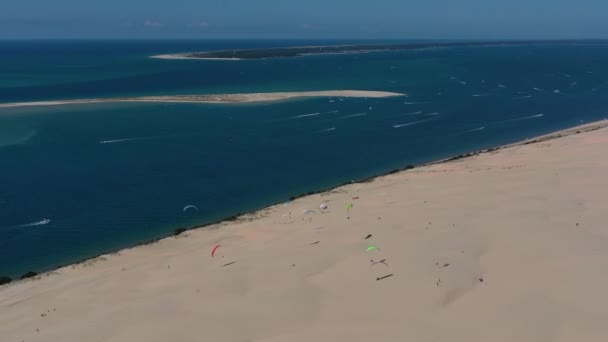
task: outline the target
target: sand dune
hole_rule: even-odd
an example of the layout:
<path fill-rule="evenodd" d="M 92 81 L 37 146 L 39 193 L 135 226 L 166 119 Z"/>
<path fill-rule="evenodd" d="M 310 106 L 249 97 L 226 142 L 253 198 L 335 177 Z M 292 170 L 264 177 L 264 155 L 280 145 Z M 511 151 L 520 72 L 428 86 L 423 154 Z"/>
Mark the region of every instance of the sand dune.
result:
<path fill-rule="evenodd" d="M 99 103 L 134 102 L 152 102 L 175 103 L 236 103 L 259 102 L 277 101 L 295 98 L 310 97 L 350 97 L 379 98 L 397 96 L 403 96 L 404 94 L 391 92 L 379 91 L 347 90 L 334 90 L 332 91 L 283 92 L 266 93 L 222 94 L 198 95 L 149 96 L 107 98 L 43 101 L 7 103 L 0 103 L 0 108 L 35 106 L 47 106 L 76 104 Z"/>
<path fill-rule="evenodd" d="M 608 336 L 608 298 L 604 292 L 608 285 L 608 239 L 606 201 L 608 132 L 607 121 L 567 131 L 560 139 L 543 138 L 539 142 L 514 146 L 470 157 L 423 167 L 340 188 L 267 209 L 213 229 L 194 230 L 180 236 L 62 269 L 37 279 L 14 284 L 0 288 L 0 336 L 7 341 L 451 341 L 455 342 L 486 341 L 604 341 Z M 212 259 L 211 250 L 217 243 L 222 245 Z M 365 251 L 372 244 L 381 250 Z M 327 210 L 319 209 L 321 202 L 329 205 Z M 385 259 L 388 265 L 370 263 Z"/>

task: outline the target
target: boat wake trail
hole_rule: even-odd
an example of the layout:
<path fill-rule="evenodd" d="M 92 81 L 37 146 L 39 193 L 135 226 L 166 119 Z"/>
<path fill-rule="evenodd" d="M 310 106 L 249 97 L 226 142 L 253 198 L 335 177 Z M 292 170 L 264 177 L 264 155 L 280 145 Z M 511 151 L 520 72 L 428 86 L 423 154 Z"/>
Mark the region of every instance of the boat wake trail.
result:
<path fill-rule="evenodd" d="M 510 122 L 524 120 L 539 118 L 544 116 L 544 114 L 537 114 L 535 115 L 521 117 L 510 119 L 499 121 L 493 122 L 489 124 L 497 124 Z"/>
<path fill-rule="evenodd" d="M 20 227 L 31 227 L 45 225 L 49 224 L 52 221 L 48 219 L 43 219 L 43 220 L 31 223 L 20 225 Z"/>
<path fill-rule="evenodd" d="M 471 96 L 475 97 L 482 97 L 489 96 L 489 94 L 475 94 Z"/>
<path fill-rule="evenodd" d="M 322 114 L 321 112 L 317 112 L 317 113 L 304 114 L 288 118 L 291 119 L 296 119 L 308 117 L 321 115 Z"/>
<path fill-rule="evenodd" d="M 406 105 L 412 105 L 425 104 L 429 104 L 432 102 L 407 102 L 407 101 L 403 103 Z"/>
<path fill-rule="evenodd" d="M 287 118 L 289 119 L 297 119 L 309 117 L 317 116 L 325 114 L 330 114 L 337 113 L 340 111 L 336 110 L 332 110 L 334 111 L 323 112 L 319 112 L 306 114 L 304 114 L 291 117 Z"/>
<path fill-rule="evenodd" d="M 412 122 L 401 124 L 393 125 L 393 128 L 399 128 L 406 127 L 422 123 L 430 121 L 434 119 L 435 118 L 429 118 L 431 119 L 420 120 Z"/>
<path fill-rule="evenodd" d="M 468 130 L 463 132 L 463 133 L 467 133 L 471 132 L 480 131 L 485 129 L 485 127 L 481 126 L 483 127 L 480 127 Z"/>
<path fill-rule="evenodd" d="M 343 119 L 356 117 L 365 116 L 368 114 L 366 113 L 358 113 L 356 114 L 355 114 L 344 116 L 337 119 Z"/>
<path fill-rule="evenodd" d="M 539 114 L 523 117 L 511 119 L 505 121 L 515 121 L 531 119 L 543 117 L 545 115 L 541 113 L 542 114 Z"/>
<path fill-rule="evenodd" d="M 336 128 L 334 127 L 330 128 L 329 128 L 317 131 L 317 133 L 331 132 L 332 131 L 336 130 Z"/>
<path fill-rule="evenodd" d="M 99 144 L 109 144 L 125 142 L 147 140 L 156 139 L 160 137 L 135 137 L 133 138 L 116 139 L 112 140 L 105 140 L 99 141 Z"/>

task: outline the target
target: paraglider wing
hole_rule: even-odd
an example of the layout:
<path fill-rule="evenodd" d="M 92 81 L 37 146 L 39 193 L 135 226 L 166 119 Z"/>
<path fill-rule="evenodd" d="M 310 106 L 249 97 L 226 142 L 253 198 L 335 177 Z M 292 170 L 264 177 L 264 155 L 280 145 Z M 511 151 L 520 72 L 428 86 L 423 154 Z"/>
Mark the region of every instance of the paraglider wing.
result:
<path fill-rule="evenodd" d="M 199 211 L 198 207 L 197 207 L 193 205 L 188 205 L 183 208 L 183 212 L 185 212 L 191 209 L 197 211 L 197 212 Z"/>
<path fill-rule="evenodd" d="M 376 262 L 372 261 L 371 265 L 370 263 L 370 268 L 375 265 L 378 264 L 383 264 L 387 267 L 389 267 L 387 263 L 386 264 L 386 259 L 384 259 Z"/>
<path fill-rule="evenodd" d="M 371 246 L 367 248 L 367 251 L 370 251 L 375 249 L 379 251 L 381 250 L 376 246 Z"/>
<path fill-rule="evenodd" d="M 216 252 L 221 246 L 222 245 L 216 245 L 213 249 L 211 255 L 213 258 Z"/>

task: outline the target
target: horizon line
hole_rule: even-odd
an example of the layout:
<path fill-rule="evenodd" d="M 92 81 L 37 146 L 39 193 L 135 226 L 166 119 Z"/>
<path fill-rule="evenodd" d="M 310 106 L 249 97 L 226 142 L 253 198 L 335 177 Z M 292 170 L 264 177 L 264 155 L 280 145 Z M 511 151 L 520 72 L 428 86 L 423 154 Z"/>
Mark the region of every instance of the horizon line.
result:
<path fill-rule="evenodd" d="M 177 41 L 181 40 L 186 41 L 202 41 L 206 40 L 211 41 L 225 40 L 232 41 L 238 40 L 243 41 L 258 41 L 281 40 L 316 40 L 320 41 L 341 40 L 364 41 L 402 41 L 423 40 L 427 41 L 431 40 L 454 41 L 477 41 L 481 40 L 486 41 L 503 40 L 520 41 L 534 41 L 538 40 L 553 41 L 562 41 L 566 40 L 575 41 L 608 41 L 608 37 L 602 38 L 543 38 L 539 37 L 531 38 L 512 38 L 504 37 L 482 38 L 389 38 L 366 38 L 344 37 L 330 37 L 326 38 L 312 37 L 266 37 L 262 38 L 248 37 L 229 37 L 223 38 L 219 37 L 181 38 L 176 37 L 160 38 L 162 37 L 154 38 L 133 37 L 121 38 L 100 38 L 96 37 L 90 38 L 71 38 L 67 37 L 65 38 L 0 38 L 0 41 Z"/>

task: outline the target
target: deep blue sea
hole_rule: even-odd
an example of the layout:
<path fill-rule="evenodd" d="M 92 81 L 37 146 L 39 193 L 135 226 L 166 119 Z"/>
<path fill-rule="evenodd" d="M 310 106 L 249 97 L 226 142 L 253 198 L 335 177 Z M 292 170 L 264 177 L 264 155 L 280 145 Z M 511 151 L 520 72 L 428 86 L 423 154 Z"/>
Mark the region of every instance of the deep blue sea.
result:
<path fill-rule="evenodd" d="M 608 117 L 608 45 L 465 47 L 236 61 L 172 60 L 149 59 L 149 55 L 206 50 L 357 43 L 348 41 L 0 41 L 0 103 L 136 95 L 196 94 L 353 89 L 403 92 L 409 96 L 379 99 L 351 98 L 316 98 L 257 104 L 97 104 L 42 107 L 0 108 L 0 275 L 17 276 L 25 272 L 45 270 L 169 234 L 178 227 L 198 225 L 287 200 L 290 196 L 376 175 L 411 164 L 418 164 L 510 142 Z M 183 212 L 184 206 L 192 204 L 200 209 Z"/>

